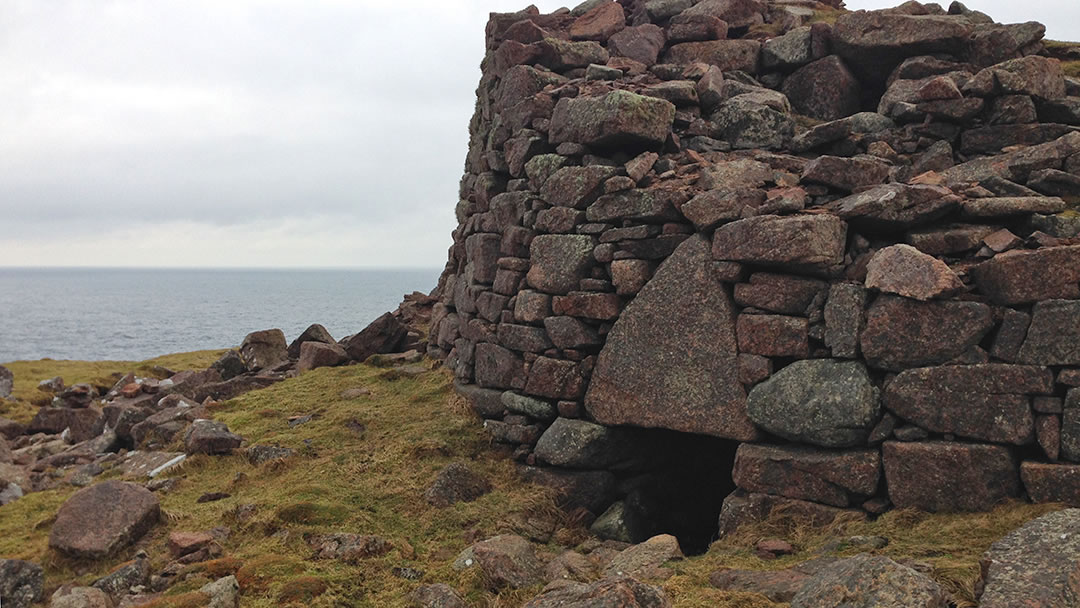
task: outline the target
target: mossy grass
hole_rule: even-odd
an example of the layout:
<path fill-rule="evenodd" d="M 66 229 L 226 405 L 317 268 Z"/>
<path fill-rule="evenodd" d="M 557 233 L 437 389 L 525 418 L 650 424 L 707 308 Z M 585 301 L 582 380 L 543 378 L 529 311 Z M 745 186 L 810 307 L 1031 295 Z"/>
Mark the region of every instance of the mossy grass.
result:
<path fill-rule="evenodd" d="M 47 592 L 66 582 L 89 583 L 146 549 L 156 570 L 167 564 L 166 539 L 171 531 L 201 531 L 223 526 L 231 529 L 222 558 L 186 567 L 187 579 L 171 588 L 155 605 L 164 608 L 200 605 L 200 587 L 224 575 L 235 573 L 242 587 L 242 607 L 301 606 L 313 608 L 353 606 L 405 606 L 407 593 L 419 584 L 441 582 L 458 589 L 472 606 L 518 607 L 540 591 L 540 586 L 497 594 L 486 590 L 478 571 L 453 571 L 452 559 L 474 539 L 518 531 L 515 521 L 522 516 L 561 517 L 547 491 L 521 482 L 507 451 L 491 444 L 479 422 L 451 389 L 450 375 L 441 369 L 389 381 L 381 377 L 387 369 L 364 364 L 316 370 L 215 406 L 213 415 L 253 444 L 272 444 L 294 449 L 293 457 L 254 466 L 241 455 L 193 457 L 167 474 L 179 482 L 173 491 L 160 495 L 166 518 L 140 542 L 108 560 L 88 564 L 69 561 L 48 550 L 47 539 L 56 509 L 77 489 L 69 486 L 29 495 L 0 509 L 0 557 L 26 559 L 45 566 Z M 756 594 L 724 592 L 710 587 L 708 575 L 721 568 L 782 569 L 814 557 L 830 541 L 858 535 L 885 536 L 891 543 L 876 553 L 921 565 L 951 593 L 957 606 L 972 606 L 980 556 L 992 542 L 1028 520 L 1061 506 L 1012 503 L 983 514 L 930 514 L 895 510 L 871 522 L 845 518 L 824 529 L 807 527 L 781 513 L 714 544 L 706 554 L 670 564 L 677 574 L 663 583 L 677 607 L 761 608 L 779 606 Z M 493 481 L 494 491 L 476 501 L 438 510 L 423 499 L 423 492 L 447 464 L 463 460 Z M 351 563 L 315 559 L 308 537 L 333 532 L 380 535 L 395 547 L 388 554 Z M 17 383 L 29 383 L 75 368 L 64 362 L 37 362 L 13 367 Z M 753 554 L 757 539 L 783 537 L 798 548 L 796 555 L 764 562 Z M 83 376 L 127 371 L 131 367 L 85 366 Z M 225 500 L 198 504 L 198 497 L 211 492 L 229 493 Z M 394 574 L 402 567 L 423 573 L 417 582 Z M 345 399 L 343 390 L 365 387 L 371 394 Z M 290 427 L 290 417 L 311 415 L 311 421 Z M 861 549 L 843 546 L 833 555 L 848 556 Z M 586 534 L 577 529 L 559 538 L 582 539 Z M 563 549 L 554 545 L 539 550 L 554 553 Z M 110 469 L 103 477 L 119 476 Z"/>
<path fill-rule="evenodd" d="M 38 389 L 38 383 L 43 380 L 58 376 L 62 377 L 67 387 L 82 382 L 101 387 L 110 387 L 126 373 L 133 372 L 142 377 L 165 377 L 167 370 L 176 371 L 207 368 L 223 354 L 226 350 L 206 350 L 166 355 L 140 362 L 122 361 L 89 361 L 44 359 L 33 361 L 22 360 L 0 364 L 9 369 L 14 375 L 13 397 L 16 402 L 0 401 L 0 415 L 24 423 L 29 421 L 36 412 L 38 406 L 47 404 L 52 396 Z"/>

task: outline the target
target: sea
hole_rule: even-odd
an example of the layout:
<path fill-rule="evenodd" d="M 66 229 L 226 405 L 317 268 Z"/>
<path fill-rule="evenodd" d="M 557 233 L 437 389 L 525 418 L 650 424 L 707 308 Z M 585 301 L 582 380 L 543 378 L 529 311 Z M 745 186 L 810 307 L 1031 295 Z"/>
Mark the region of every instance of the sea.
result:
<path fill-rule="evenodd" d="M 177 352 L 236 347 L 252 331 L 279 327 L 290 342 L 312 323 L 322 323 L 336 339 L 358 332 L 381 314 L 396 309 L 405 294 L 417 291 L 428 293 L 436 286 L 441 269 L 279 269 L 174 269 L 0 268 L 0 362 L 41 359 L 104 360 L 138 361 Z"/>

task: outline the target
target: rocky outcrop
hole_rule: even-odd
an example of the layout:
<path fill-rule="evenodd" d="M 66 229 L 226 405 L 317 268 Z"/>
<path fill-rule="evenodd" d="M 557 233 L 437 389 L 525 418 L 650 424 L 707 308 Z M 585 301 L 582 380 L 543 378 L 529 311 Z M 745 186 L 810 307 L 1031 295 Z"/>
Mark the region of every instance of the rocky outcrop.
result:
<path fill-rule="evenodd" d="M 821 522 L 859 508 L 877 514 L 891 505 L 941 511 L 983 509 L 1015 497 L 1080 503 L 1069 467 L 1080 466 L 1080 393 L 1064 398 L 1080 368 L 1080 232 L 1066 210 L 1080 181 L 1080 88 L 1045 51 L 1039 24 L 1003 24 L 963 7 L 908 2 L 896 10 L 842 12 L 828 25 L 801 4 L 720 0 L 623 3 L 593 0 L 574 12 L 540 15 L 538 11 L 493 15 L 457 209 L 458 226 L 438 291 L 428 353 L 443 360 L 496 442 L 511 446 L 516 459 L 553 480 L 608 472 L 618 491 L 589 493 L 597 528 L 621 535 L 642 523 L 635 483 L 663 478 L 664 457 L 653 457 L 650 438 L 694 434 L 733 442 L 736 489 L 721 516 L 721 529 L 783 503 Z"/>
<path fill-rule="evenodd" d="M 1043 516 L 1024 525 L 993 544 L 981 560 L 984 584 L 979 605 L 986 608 L 1002 608 L 1019 605 L 1043 608 L 1075 605 L 1076 574 L 1080 552 L 1080 510 L 1068 509 Z"/>

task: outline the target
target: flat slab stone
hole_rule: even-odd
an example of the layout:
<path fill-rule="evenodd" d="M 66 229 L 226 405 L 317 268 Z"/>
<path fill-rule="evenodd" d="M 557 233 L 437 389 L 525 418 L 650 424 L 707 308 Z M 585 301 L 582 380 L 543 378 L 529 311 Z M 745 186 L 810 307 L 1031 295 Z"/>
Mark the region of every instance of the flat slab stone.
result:
<path fill-rule="evenodd" d="M 845 223 L 836 217 L 828 215 L 800 215 L 796 216 L 759 216 L 737 221 L 721 226 L 714 234 L 712 252 L 713 257 L 718 260 L 754 263 L 766 265 L 797 265 L 822 269 L 842 264 L 845 250 L 847 228 Z"/>
<path fill-rule="evenodd" d="M 121 463 L 119 467 L 124 477 L 131 478 L 148 478 L 152 472 L 163 472 L 162 467 L 172 462 L 182 462 L 182 457 L 187 456 L 182 452 L 137 451 L 129 453 Z"/>
<path fill-rule="evenodd" d="M 613 327 L 599 356 L 585 400 L 586 411 L 599 423 L 607 425 L 623 424 L 713 435 L 743 441 L 753 440 L 759 434 L 746 414 L 744 390 L 738 379 L 733 305 L 727 289 L 712 277 L 708 240 L 701 236 L 694 236 L 684 242 L 658 269 L 654 276 L 626 308 Z"/>
<path fill-rule="evenodd" d="M 873 494 L 876 490 L 881 476 L 881 458 L 877 449 L 867 449 L 843 451 L 827 450 L 796 446 L 773 446 L 744 443 L 740 445 L 736 454 L 733 477 L 737 486 L 747 491 L 778 495 L 793 499 L 808 500 L 838 507 L 846 507 Z"/>
<path fill-rule="evenodd" d="M 153 527 L 160 518 L 160 507 L 158 499 L 153 493 L 139 485 L 128 482 L 111 480 L 90 486 L 77 492 L 62 505 L 53 524 L 48 546 L 74 559 L 101 559 L 112 555 L 135 542 Z"/>
<path fill-rule="evenodd" d="M 1027 444 L 1033 440 L 1034 421 L 1031 408 L 1031 395 L 1044 395 L 1053 393 L 1053 374 L 1049 368 L 999 364 L 930 367 L 903 371 L 885 389 L 885 406 L 895 414 L 931 432 L 952 433 L 969 438 L 1000 443 Z"/>
<path fill-rule="evenodd" d="M 910 185 L 893 183 L 875 187 L 829 203 L 823 207 L 857 227 L 877 231 L 902 231 L 914 226 L 928 223 L 948 213 L 959 205 L 959 199 L 949 189 L 931 185 Z"/>
<path fill-rule="evenodd" d="M 985 511 L 1002 502 L 1020 496 L 1021 488 L 1017 464 L 1009 449 L 1002 446 L 983 444 L 966 444 L 940 441 L 912 442 L 886 441 L 882 447 L 883 462 L 890 500 L 898 508 L 910 507 L 932 512 Z"/>
<path fill-rule="evenodd" d="M 870 367 L 896 371 L 921 366 L 942 364 L 958 356 L 979 343 L 994 324 L 989 306 L 976 302 L 943 301 L 921 302 L 897 296 L 883 295 L 868 309 L 866 326 L 861 336 L 862 351 Z"/>
<path fill-rule="evenodd" d="M 1016 250 L 1000 254 L 970 270 L 978 291 L 988 296 L 998 304 L 1012 305 L 1052 299 L 1080 299 L 1080 245 L 1046 248 L 1035 250 Z"/>
<path fill-rule="evenodd" d="M 1045 515 L 1028 523 L 994 543 L 981 559 L 985 583 L 979 602 L 980 608 L 1064 608 L 1076 605 L 1077 573 L 1080 569 L 1080 509 L 1069 509 Z"/>

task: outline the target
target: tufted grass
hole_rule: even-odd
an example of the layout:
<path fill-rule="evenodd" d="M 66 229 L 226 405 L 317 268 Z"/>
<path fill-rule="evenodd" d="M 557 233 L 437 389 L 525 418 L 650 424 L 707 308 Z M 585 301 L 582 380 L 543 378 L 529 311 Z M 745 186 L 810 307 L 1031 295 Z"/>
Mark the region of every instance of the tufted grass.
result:
<path fill-rule="evenodd" d="M 442 582 L 458 589 L 472 606 L 495 608 L 519 606 L 540 591 L 540 587 L 494 594 L 486 590 L 476 571 L 456 572 L 451 567 L 452 559 L 474 539 L 514 531 L 513 517 L 526 514 L 558 519 L 551 497 L 541 489 L 521 483 L 507 452 L 490 444 L 478 421 L 451 389 L 449 374 L 436 368 L 417 377 L 385 375 L 386 370 L 370 365 L 324 368 L 218 405 L 213 414 L 252 444 L 274 444 L 294 449 L 292 458 L 253 467 L 242 455 L 194 457 L 167 475 L 180 481 L 173 492 L 161 495 L 165 520 L 135 546 L 101 563 L 79 564 L 49 552 L 46 542 L 55 511 L 76 490 L 65 484 L 52 491 L 31 494 L 0 509 L 0 557 L 26 559 L 45 565 L 48 593 L 64 582 L 88 583 L 132 558 L 139 549 L 147 550 L 157 571 L 168 562 L 165 543 L 170 531 L 201 531 L 224 525 L 232 530 L 221 559 L 187 567 L 189 579 L 172 587 L 154 606 L 168 608 L 200 605 L 199 587 L 223 575 L 236 574 L 243 588 L 242 607 L 300 606 L 313 608 L 404 606 L 407 593 L 420 584 Z M 858 535 L 885 536 L 891 544 L 875 552 L 925 570 L 947 589 L 958 608 L 973 607 L 979 558 L 991 543 L 1018 526 L 1060 506 L 1011 503 L 984 514 L 931 514 L 895 510 L 871 522 L 845 519 L 823 529 L 804 526 L 781 513 L 714 544 L 707 554 L 669 564 L 676 576 L 662 583 L 678 608 L 779 608 L 757 594 L 723 592 L 709 587 L 708 575 L 721 568 L 782 569 L 812 558 L 831 540 Z M 454 461 L 466 461 L 491 479 L 496 490 L 476 501 L 436 510 L 422 499 L 423 492 L 442 468 Z M 353 564 L 315 560 L 304 536 L 332 532 L 378 534 L 395 546 L 387 555 Z M 795 555 L 767 562 L 754 555 L 753 546 L 761 538 L 783 538 L 799 549 Z M 19 382 L 48 377 L 68 368 L 68 362 L 39 362 L 13 369 Z M 411 568 L 424 573 L 418 582 L 395 576 L 394 568 Z M 199 504 L 196 499 L 208 492 L 228 492 L 228 499 Z M 341 399 L 342 390 L 366 387 L 372 394 L 352 399 Z M 125 370 L 104 364 L 85 368 L 88 375 Z M 290 416 L 313 415 L 311 422 L 290 428 Z M 245 521 L 238 518 L 240 505 L 254 505 L 254 515 Z M 851 556 L 860 549 L 844 547 L 831 555 Z M 562 549 L 553 545 L 539 550 L 553 554 Z"/>

